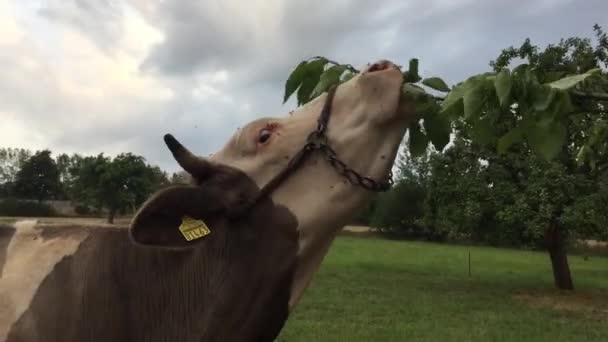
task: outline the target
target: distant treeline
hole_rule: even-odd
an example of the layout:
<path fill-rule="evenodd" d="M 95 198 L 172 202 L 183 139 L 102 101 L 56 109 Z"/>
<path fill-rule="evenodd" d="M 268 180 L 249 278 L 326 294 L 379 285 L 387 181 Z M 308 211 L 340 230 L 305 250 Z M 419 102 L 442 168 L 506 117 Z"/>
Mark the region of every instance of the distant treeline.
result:
<path fill-rule="evenodd" d="M 101 154 L 93 156 L 59 154 L 54 159 L 50 150 L 32 151 L 21 148 L 0 148 L 0 202 L 0 216 L 52 216 L 56 214 L 53 207 L 43 202 L 50 200 L 68 200 L 72 202 L 78 215 L 86 215 L 106 213 L 111 223 L 116 215 L 132 212 L 152 193 L 171 184 L 180 182 L 179 176 L 175 173 L 170 176 L 158 167 L 148 164 L 143 157 L 130 153 L 119 154 L 113 158 Z"/>

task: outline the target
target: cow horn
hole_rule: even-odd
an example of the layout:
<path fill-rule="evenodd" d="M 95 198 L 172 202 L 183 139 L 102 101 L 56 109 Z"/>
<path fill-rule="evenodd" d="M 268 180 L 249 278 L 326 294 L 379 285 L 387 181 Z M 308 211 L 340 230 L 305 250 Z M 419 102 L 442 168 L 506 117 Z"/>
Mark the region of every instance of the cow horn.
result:
<path fill-rule="evenodd" d="M 170 134 L 166 134 L 164 137 L 165 142 L 175 159 L 182 168 L 196 178 L 201 178 L 206 176 L 212 171 L 212 165 L 208 161 L 203 158 L 198 157 L 193 154 Z"/>

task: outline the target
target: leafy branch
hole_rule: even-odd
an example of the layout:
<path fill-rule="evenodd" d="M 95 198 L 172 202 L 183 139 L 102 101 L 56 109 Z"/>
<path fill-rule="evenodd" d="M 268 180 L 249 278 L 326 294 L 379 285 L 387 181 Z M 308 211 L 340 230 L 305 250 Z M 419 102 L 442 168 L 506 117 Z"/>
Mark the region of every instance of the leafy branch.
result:
<path fill-rule="evenodd" d="M 592 92 L 587 92 L 574 89 L 569 91 L 571 95 L 582 98 L 587 99 L 602 101 L 608 101 L 608 93 Z"/>
<path fill-rule="evenodd" d="M 324 57 L 320 56 L 316 56 L 311 58 L 312 59 L 323 60 L 323 59 L 329 64 L 340 66 L 342 66 L 346 68 L 346 70 L 348 70 L 353 73 L 359 73 L 359 70 L 354 67 L 350 64 L 341 64 L 332 60 L 330 60 Z"/>
<path fill-rule="evenodd" d="M 578 111 L 571 98 L 608 101 L 608 94 L 597 90 L 607 83 L 606 75 L 597 67 L 582 73 L 566 75 L 562 72 L 548 82 L 541 83 L 535 69 L 524 63 L 511 70 L 505 67 L 495 72 L 488 72 L 472 76 L 451 88 L 439 77 L 422 78 L 418 72 L 419 59 L 410 59 L 408 69 L 403 72 L 402 99 L 414 105 L 415 117 L 408 128 L 409 132 L 408 147 L 413 156 L 418 156 L 425 152 L 430 142 L 438 150 L 442 150 L 449 142 L 453 124 L 460 122 L 472 127 L 472 138 L 483 144 L 493 144 L 499 153 L 504 153 L 514 145 L 524 143 L 547 160 L 555 158 L 564 147 L 568 134 L 566 119 L 570 114 Z M 327 91 L 332 85 L 346 82 L 360 72 L 350 64 L 342 64 L 320 56 L 316 56 L 297 65 L 285 83 L 284 103 L 296 92 L 298 105 L 303 105 Z M 586 143 L 578 147 L 576 161 L 594 166 L 594 156 L 606 150 L 606 144 L 602 137 L 608 137 L 608 129 L 598 123 L 595 130 L 589 134 Z M 493 126 L 501 116 L 508 116 L 516 124 L 506 132 L 501 133 Z M 430 93 L 427 88 L 445 94 L 443 97 Z M 605 114 L 604 106 L 599 111 Z M 597 109 L 588 112 L 597 114 Z"/>

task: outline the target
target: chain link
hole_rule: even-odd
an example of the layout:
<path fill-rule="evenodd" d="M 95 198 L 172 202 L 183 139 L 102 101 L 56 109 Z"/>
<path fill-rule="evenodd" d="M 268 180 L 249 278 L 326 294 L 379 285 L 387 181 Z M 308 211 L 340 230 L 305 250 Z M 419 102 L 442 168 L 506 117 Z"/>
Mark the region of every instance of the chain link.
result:
<path fill-rule="evenodd" d="M 310 150 L 320 150 L 322 153 L 324 158 L 336 171 L 340 175 L 348 179 L 351 184 L 357 185 L 369 190 L 379 192 L 389 190 L 393 183 L 392 176 L 392 172 L 389 173 L 387 180 L 379 182 L 371 178 L 362 175 L 350 168 L 342 161 L 338 157 L 336 152 L 326 143 L 327 139 L 325 135 L 324 135 L 316 131 L 309 135 L 308 141 L 306 148 Z"/>
<path fill-rule="evenodd" d="M 392 172 L 389 171 L 388 179 L 384 181 L 378 182 L 371 178 L 363 176 L 347 166 L 344 162 L 339 159 L 336 152 L 332 149 L 328 142 L 328 139 L 325 133 L 331 112 L 331 106 L 336 89 L 335 85 L 328 89 L 326 101 L 317 121 L 317 129 L 309 134 L 305 149 L 310 152 L 317 149 L 321 151 L 325 160 L 341 175 L 348 179 L 351 183 L 372 191 L 386 191 L 390 189 L 393 183 L 392 176 Z"/>

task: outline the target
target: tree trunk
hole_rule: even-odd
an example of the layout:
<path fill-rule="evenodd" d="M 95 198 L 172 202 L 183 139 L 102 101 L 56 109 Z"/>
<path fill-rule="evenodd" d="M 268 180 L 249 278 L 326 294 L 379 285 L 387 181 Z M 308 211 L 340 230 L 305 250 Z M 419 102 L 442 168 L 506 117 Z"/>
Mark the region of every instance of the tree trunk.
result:
<path fill-rule="evenodd" d="M 555 285 L 558 289 L 567 290 L 572 290 L 574 289 L 567 256 L 564 238 L 559 228 L 555 226 L 552 226 L 547 229 L 545 236 L 548 251 L 550 256 L 554 278 Z"/>
<path fill-rule="evenodd" d="M 113 224 L 114 223 L 114 219 L 116 211 L 114 208 L 110 208 L 109 210 L 108 221 L 109 224 Z"/>

